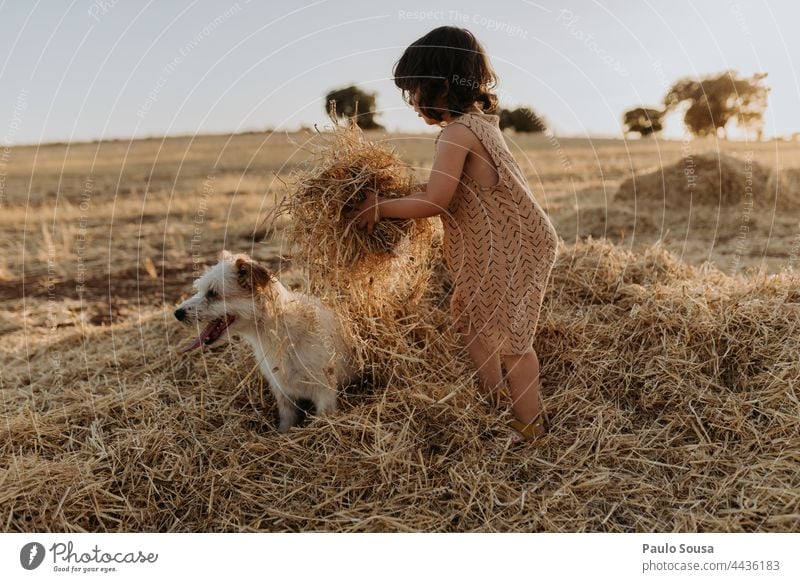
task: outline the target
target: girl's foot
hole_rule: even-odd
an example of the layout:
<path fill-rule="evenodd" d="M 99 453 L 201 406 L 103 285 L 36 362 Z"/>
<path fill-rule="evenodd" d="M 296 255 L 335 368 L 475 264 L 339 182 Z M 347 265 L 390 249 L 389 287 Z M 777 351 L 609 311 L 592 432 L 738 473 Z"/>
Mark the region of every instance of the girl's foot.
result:
<path fill-rule="evenodd" d="M 513 431 L 511 439 L 513 443 L 525 442 L 540 443 L 544 441 L 549 431 L 548 423 L 544 417 L 543 411 L 541 411 L 531 422 L 526 424 L 516 419 L 512 420 L 509 424 Z"/>

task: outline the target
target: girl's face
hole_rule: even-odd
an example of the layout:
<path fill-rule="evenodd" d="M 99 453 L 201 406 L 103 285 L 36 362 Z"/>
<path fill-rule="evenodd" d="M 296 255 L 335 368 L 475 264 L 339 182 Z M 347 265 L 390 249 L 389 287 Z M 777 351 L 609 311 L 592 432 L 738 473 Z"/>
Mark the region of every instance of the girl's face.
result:
<path fill-rule="evenodd" d="M 431 125 L 440 125 L 441 122 L 426 116 L 420 109 L 418 105 L 419 101 L 419 89 L 417 89 L 409 98 L 410 103 L 420 118 L 424 120 L 426 124 Z"/>

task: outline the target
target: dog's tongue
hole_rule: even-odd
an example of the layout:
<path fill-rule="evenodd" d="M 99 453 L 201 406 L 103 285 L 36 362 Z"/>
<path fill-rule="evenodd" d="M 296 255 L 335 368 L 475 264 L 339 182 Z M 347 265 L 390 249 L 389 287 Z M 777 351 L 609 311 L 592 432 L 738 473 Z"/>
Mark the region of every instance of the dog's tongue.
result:
<path fill-rule="evenodd" d="M 191 344 L 181 349 L 181 353 L 185 353 L 201 347 L 210 335 L 215 326 L 219 323 L 218 320 L 214 320 L 206 326 L 195 341 Z"/>

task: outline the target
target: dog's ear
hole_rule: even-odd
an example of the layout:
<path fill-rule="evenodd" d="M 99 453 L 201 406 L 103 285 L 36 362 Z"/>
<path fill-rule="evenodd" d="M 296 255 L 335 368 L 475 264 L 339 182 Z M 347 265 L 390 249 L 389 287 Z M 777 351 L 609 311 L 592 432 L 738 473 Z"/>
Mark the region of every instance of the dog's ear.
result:
<path fill-rule="evenodd" d="M 260 290 L 268 286 L 273 278 L 272 273 L 265 267 L 248 258 L 240 257 L 235 260 L 235 267 L 237 274 L 237 280 L 239 284 L 243 289 L 252 290 Z"/>

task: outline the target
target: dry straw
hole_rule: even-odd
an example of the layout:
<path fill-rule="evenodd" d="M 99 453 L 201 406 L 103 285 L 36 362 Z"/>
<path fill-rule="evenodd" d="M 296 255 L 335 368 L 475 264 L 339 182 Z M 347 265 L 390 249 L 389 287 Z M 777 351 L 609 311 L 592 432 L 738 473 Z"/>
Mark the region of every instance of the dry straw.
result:
<path fill-rule="evenodd" d="M 320 135 L 321 142 L 309 145 L 313 154 L 309 165 L 294 174 L 290 192 L 267 218 L 272 224 L 285 215 L 290 219 L 284 236 L 291 249 L 291 257 L 307 271 L 309 289 L 335 308 L 352 337 L 357 360 L 371 384 L 386 384 L 393 376 L 411 384 L 420 382 L 452 364 L 452 353 L 456 339 L 448 330 L 446 314 L 436 310 L 447 300 L 431 289 L 430 280 L 434 271 L 443 272 L 438 249 L 442 234 L 429 219 L 400 220 L 382 219 L 370 235 L 342 216 L 343 212 L 365 198 L 364 188 L 373 188 L 383 197 L 400 197 L 413 191 L 413 173 L 391 149 L 367 139 L 354 121 L 340 126 L 333 114 L 331 130 Z"/>
<path fill-rule="evenodd" d="M 800 168 L 794 167 L 776 167 L 770 174 L 769 178 L 765 187 L 766 194 L 767 206 L 772 206 L 774 199 L 777 207 L 794 210 L 800 207 Z"/>
<path fill-rule="evenodd" d="M 332 128 L 304 146 L 312 154 L 309 163 L 291 177 L 291 192 L 270 213 L 267 220 L 273 225 L 278 218 L 289 216 L 291 220 L 284 234 L 287 243 L 295 247 L 294 259 L 306 266 L 314 286 L 321 281 L 363 273 L 376 274 L 380 264 L 390 261 L 397 256 L 397 247 L 405 239 L 431 230 L 428 219 L 402 220 L 380 220 L 371 236 L 343 218 L 342 214 L 364 200 L 368 188 L 378 191 L 385 198 L 403 197 L 414 190 L 413 171 L 401 161 L 395 152 L 384 145 L 367 140 L 353 118 L 342 126 L 332 110 Z"/>
<path fill-rule="evenodd" d="M 176 349 L 185 341 L 185 331 L 159 311 L 115 326 L 64 329 L 55 343 L 11 350 L 3 370 L 3 418 L 0 428 L 0 513 L 5 531 L 673 531 L 800 531 L 800 277 L 787 273 L 761 278 L 730 278 L 718 271 L 689 268 L 658 246 L 636 256 L 607 242 L 590 240 L 560 250 L 535 344 L 541 362 L 544 400 L 554 428 L 551 445 L 536 449 L 509 444 L 507 402 L 498 412 L 482 402 L 462 350 L 447 355 L 419 347 L 412 355 L 431 359 L 429 377 L 407 378 L 401 353 L 396 374 L 383 383 L 348 389 L 338 416 L 312 419 L 287 435 L 276 434 L 275 406 L 248 348 L 240 343 L 214 346 L 199 359 L 179 356 Z M 435 345 L 446 305 L 434 306 L 417 340 Z M 445 294 L 446 279 L 435 276 L 430 290 Z M 52 353 L 60 353 L 61 368 L 51 367 Z"/>
<path fill-rule="evenodd" d="M 800 192 L 792 192 L 788 190 L 774 202 L 775 194 L 768 189 L 769 171 L 752 159 L 740 159 L 726 154 L 713 152 L 685 156 L 674 163 L 632 177 L 621 183 L 614 200 L 632 204 L 634 200 L 638 202 L 654 202 L 671 207 L 685 208 L 691 204 L 720 207 L 740 206 L 749 201 L 762 208 L 776 205 L 781 208 L 790 208 L 800 203 Z"/>
<path fill-rule="evenodd" d="M 561 246 L 543 307 L 535 347 L 540 358 L 544 401 L 551 420 L 553 440 L 543 449 L 510 443 L 508 403 L 495 410 L 480 396 L 478 382 L 448 318 L 449 279 L 441 264 L 441 232 L 426 221 L 383 245 L 393 256 L 363 263 L 358 275 L 336 270 L 370 256 L 366 242 L 340 229 L 336 219 L 349 190 L 372 180 L 368 161 L 334 189 L 327 180 L 314 182 L 316 191 L 332 197 L 297 203 L 293 208 L 324 218 L 295 238 L 300 259 L 310 252 L 312 283 L 350 325 L 367 380 L 344 391 L 338 415 L 311 419 L 285 436 L 276 432 L 275 405 L 248 347 L 240 343 L 214 345 L 194 359 L 176 353 L 186 334 L 165 312 L 153 311 L 115 326 L 62 329 L 54 342 L 28 340 L 12 349 L 3 369 L 0 438 L 0 516 L 6 531 L 605 531 L 800 531 L 800 276 L 787 272 L 772 276 L 730 278 L 718 270 L 687 267 L 658 245 L 636 255 L 601 239 Z M 348 142 L 353 149 L 339 152 L 338 161 L 361 160 L 363 142 Z M 313 261 L 330 261 L 328 271 Z M 51 366 L 54 352 L 63 365 Z"/>

